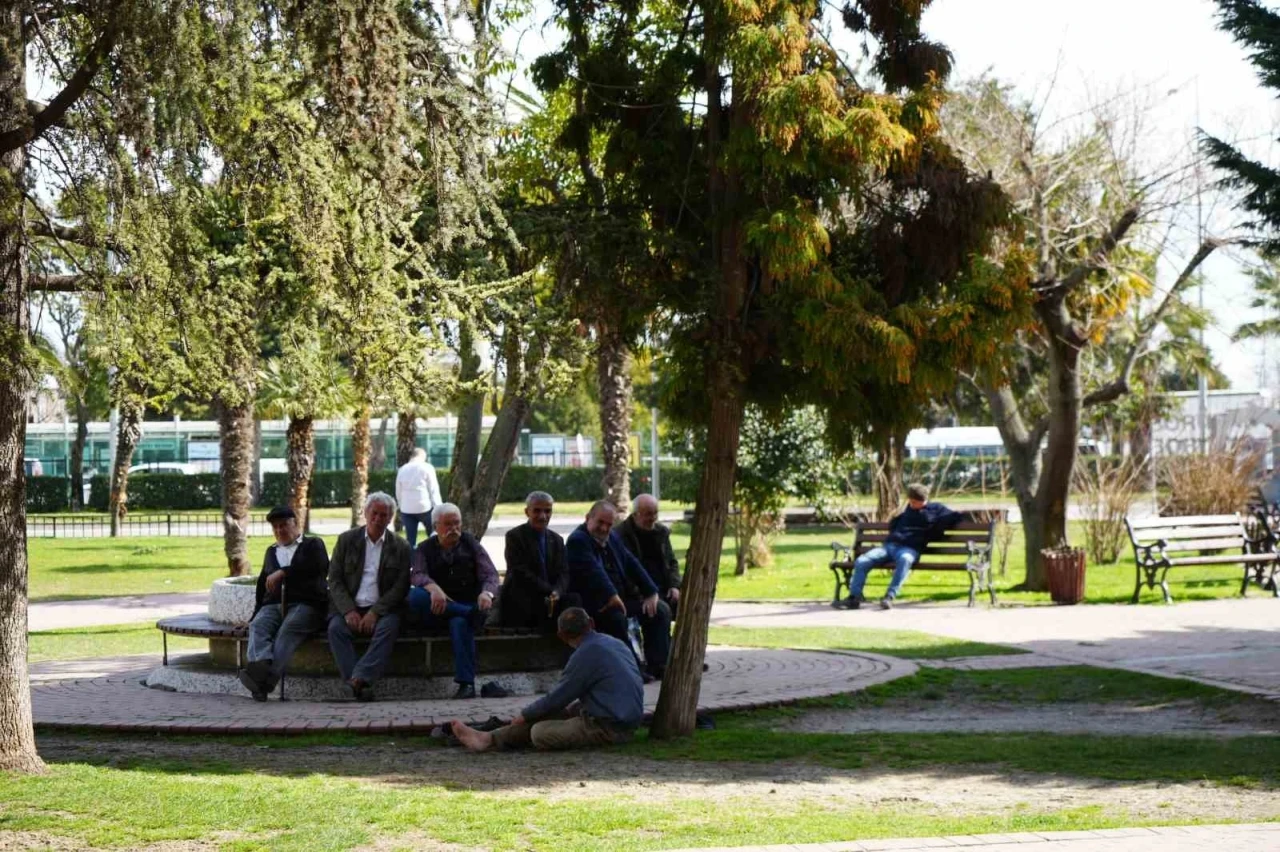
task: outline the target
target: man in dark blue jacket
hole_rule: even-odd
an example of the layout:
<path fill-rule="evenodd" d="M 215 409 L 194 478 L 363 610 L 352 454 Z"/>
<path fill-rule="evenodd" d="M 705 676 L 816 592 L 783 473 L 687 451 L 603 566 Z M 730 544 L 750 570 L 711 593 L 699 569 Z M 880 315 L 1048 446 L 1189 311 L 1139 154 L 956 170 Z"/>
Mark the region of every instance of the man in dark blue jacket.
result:
<path fill-rule="evenodd" d="M 847 608 L 858 609 L 864 601 L 862 593 L 870 569 L 879 565 L 894 564 L 894 571 L 888 588 L 879 605 L 883 609 L 891 609 L 895 598 L 927 545 L 961 520 L 963 516 L 941 504 L 928 502 L 928 488 L 922 484 L 914 483 L 907 486 L 908 507 L 891 521 L 889 533 L 882 546 L 872 548 L 861 555 L 854 561 L 854 572 L 850 581 L 850 595 L 843 603 Z"/>
<path fill-rule="evenodd" d="M 609 501 L 599 501 L 591 507 L 584 523 L 571 533 L 566 543 L 566 560 L 570 576 L 569 591 L 578 594 L 600 631 L 627 643 L 627 618 L 637 618 L 641 626 L 647 670 L 652 677 L 661 679 L 665 671 L 669 650 L 672 615 L 666 603 L 660 600 L 658 588 L 643 566 L 627 548 L 618 534 L 612 531 L 617 509 Z"/>

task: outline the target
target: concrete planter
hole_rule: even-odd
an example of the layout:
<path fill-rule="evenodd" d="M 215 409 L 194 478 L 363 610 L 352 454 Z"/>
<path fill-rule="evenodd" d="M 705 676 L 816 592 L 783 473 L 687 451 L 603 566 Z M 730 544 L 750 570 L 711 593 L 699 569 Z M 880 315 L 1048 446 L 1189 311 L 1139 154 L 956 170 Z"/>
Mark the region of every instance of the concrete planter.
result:
<path fill-rule="evenodd" d="M 254 611 L 256 595 L 256 577 L 231 577 L 216 580 L 212 586 L 208 608 L 208 615 L 211 620 L 219 623 L 235 625 L 247 624 L 251 619 Z"/>

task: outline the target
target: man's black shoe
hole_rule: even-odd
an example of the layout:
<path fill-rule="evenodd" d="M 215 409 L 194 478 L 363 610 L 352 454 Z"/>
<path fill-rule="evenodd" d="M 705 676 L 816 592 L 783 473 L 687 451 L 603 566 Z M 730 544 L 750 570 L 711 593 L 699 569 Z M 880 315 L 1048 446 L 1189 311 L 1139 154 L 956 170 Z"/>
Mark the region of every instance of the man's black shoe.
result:
<path fill-rule="evenodd" d="M 893 599 L 886 596 L 880 600 L 879 605 L 880 609 L 885 610 L 891 610 L 893 607 Z"/>
<path fill-rule="evenodd" d="M 476 698 L 476 692 L 474 683 L 459 683 L 457 689 L 453 695 L 453 699 L 458 700 L 472 699 Z"/>
<path fill-rule="evenodd" d="M 239 680 L 249 691 L 254 701 L 263 702 L 267 701 L 267 692 L 260 683 L 253 678 L 248 669 L 244 669 L 239 672 Z"/>
<path fill-rule="evenodd" d="M 509 697 L 512 693 L 496 681 L 490 681 L 483 684 L 480 690 L 480 697 L 485 698 L 494 698 Z"/>
<path fill-rule="evenodd" d="M 345 683 L 354 700 L 361 702 L 370 702 L 375 700 L 375 696 L 371 685 L 360 679 L 354 679 Z"/>
<path fill-rule="evenodd" d="M 838 607 L 853 610 L 859 609 L 864 601 L 864 598 L 860 595 L 850 595 L 838 603 Z"/>

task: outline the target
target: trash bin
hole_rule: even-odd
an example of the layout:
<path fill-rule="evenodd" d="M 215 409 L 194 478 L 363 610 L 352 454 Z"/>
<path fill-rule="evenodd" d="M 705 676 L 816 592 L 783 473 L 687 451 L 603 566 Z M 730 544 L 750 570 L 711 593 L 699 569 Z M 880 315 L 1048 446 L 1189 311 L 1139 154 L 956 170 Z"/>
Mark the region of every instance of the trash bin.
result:
<path fill-rule="evenodd" d="M 1042 550 L 1041 554 L 1044 561 L 1049 590 L 1052 601 L 1057 604 L 1070 605 L 1080 603 L 1085 597 L 1085 550 L 1076 548 L 1062 547 Z"/>

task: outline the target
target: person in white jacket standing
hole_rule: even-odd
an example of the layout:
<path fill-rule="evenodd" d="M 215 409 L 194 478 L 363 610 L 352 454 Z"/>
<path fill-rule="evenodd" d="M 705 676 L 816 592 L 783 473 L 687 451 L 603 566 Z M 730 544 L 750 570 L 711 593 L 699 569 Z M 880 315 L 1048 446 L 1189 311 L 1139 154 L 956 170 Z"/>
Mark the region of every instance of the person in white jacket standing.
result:
<path fill-rule="evenodd" d="M 430 534 L 433 509 L 443 502 L 435 469 L 426 459 L 426 452 L 421 448 L 414 448 L 408 462 L 400 468 L 397 474 L 395 492 L 407 538 L 411 551 L 415 546 L 419 524 Z"/>

